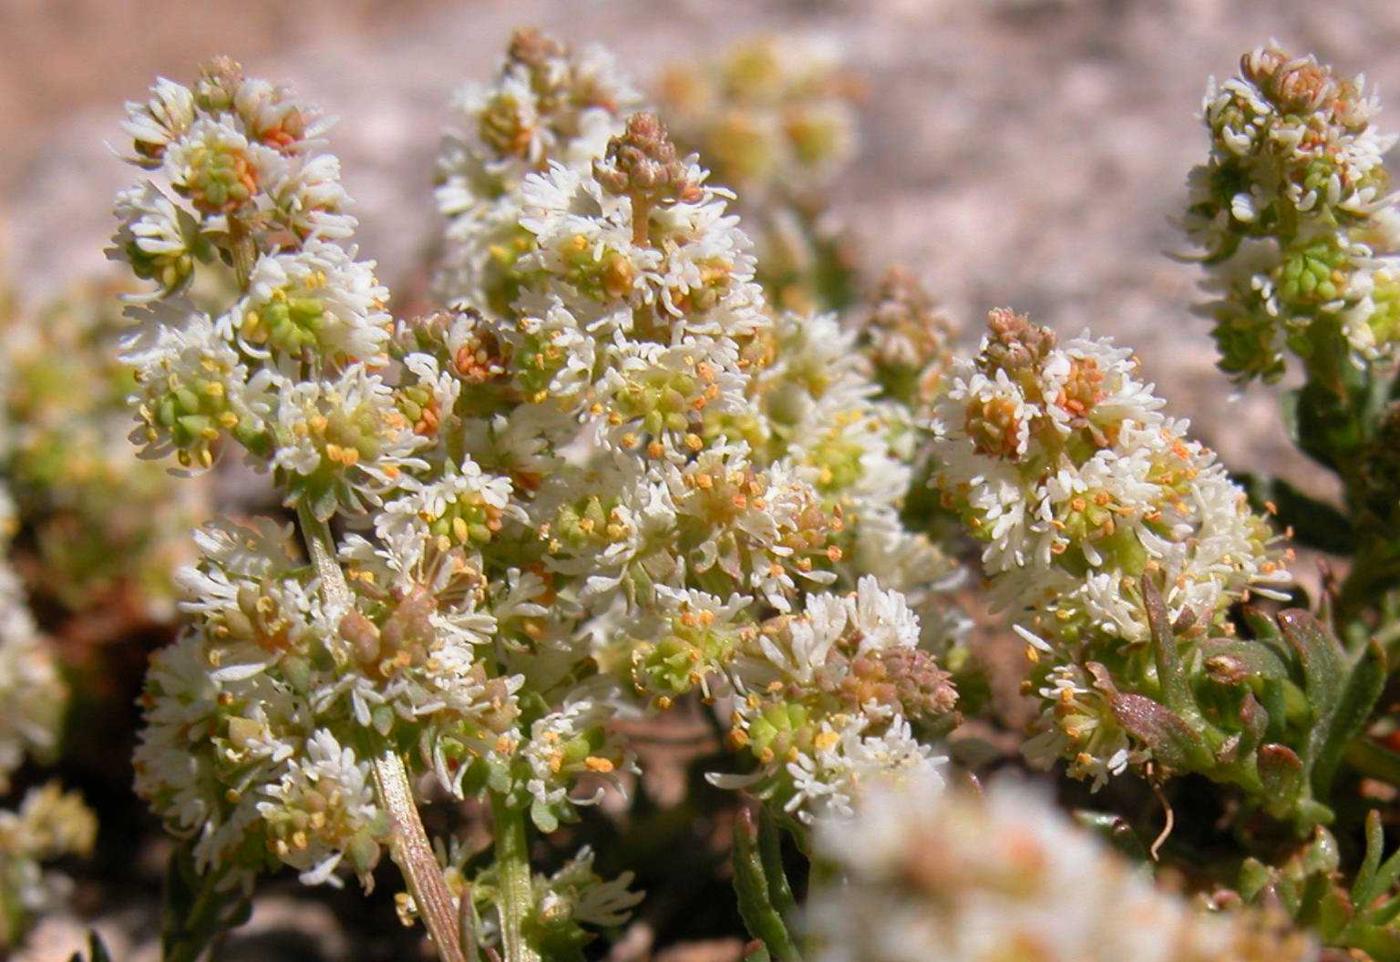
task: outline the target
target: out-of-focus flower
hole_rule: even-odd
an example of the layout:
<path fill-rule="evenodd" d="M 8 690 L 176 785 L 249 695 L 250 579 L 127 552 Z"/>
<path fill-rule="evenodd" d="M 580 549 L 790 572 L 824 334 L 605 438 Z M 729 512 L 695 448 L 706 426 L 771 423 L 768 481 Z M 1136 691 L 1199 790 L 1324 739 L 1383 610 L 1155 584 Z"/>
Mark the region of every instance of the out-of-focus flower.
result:
<path fill-rule="evenodd" d="M 1288 931 L 1267 914 L 1248 911 L 1214 916 L 1180 896 L 1154 886 L 1147 869 L 1132 866 L 1074 824 L 1035 791 L 1016 782 L 996 782 L 982 798 L 962 792 L 940 792 L 919 779 L 876 783 L 857 806 L 854 816 L 824 818 L 817 830 L 817 856 L 833 870 L 820 875 L 805 912 L 817 962 L 920 962 L 935 958 L 952 962 L 984 962 L 989 959 L 1046 962 L 1159 962 L 1302 962 L 1319 958 L 1316 945 L 1304 935 Z"/>
<path fill-rule="evenodd" d="M 206 515 L 207 485 L 184 484 L 169 476 L 169 464 L 135 460 L 124 436 L 131 417 L 125 401 L 134 386 L 132 370 L 115 357 L 116 345 L 130 325 L 120 317 L 118 294 L 131 292 L 114 284 L 95 282 L 77 287 L 63 297 L 34 308 L 17 307 L 4 317 L 0 338 L 6 360 L 5 374 L 0 378 L 7 431 L 0 453 L 18 511 L 17 523 L 28 530 L 23 566 L 30 589 L 79 615 L 100 609 L 128 611 L 131 618 L 167 620 L 173 616 L 174 570 L 189 557 L 188 531 Z"/>
<path fill-rule="evenodd" d="M 6 559 L 16 519 L 7 492 L 0 488 L 0 796 L 10 794 L 12 773 L 28 759 L 48 763 L 57 755 L 68 694 L 48 643 L 38 632 L 28 608 L 22 587 Z M 84 855 L 92 849 L 97 822 L 76 793 L 63 793 L 56 783 L 27 792 L 18 810 L 0 809 L 0 950 L 15 946 L 37 914 L 52 907 L 65 893 L 65 879 L 42 870 L 41 864 L 70 854 Z"/>
<path fill-rule="evenodd" d="M 716 182 L 738 193 L 738 208 L 760 254 L 757 277 L 773 303 L 779 307 L 802 310 L 843 308 L 851 297 L 852 271 L 848 246 L 828 212 L 830 185 L 853 158 L 856 146 L 855 102 L 858 86 L 842 64 L 837 44 L 810 39 L 767 37 L 742 42 L 711 63 L 671 65 L 657 84 L 658 107 L 683 149 L 696 151 L 709 165 Z"/>

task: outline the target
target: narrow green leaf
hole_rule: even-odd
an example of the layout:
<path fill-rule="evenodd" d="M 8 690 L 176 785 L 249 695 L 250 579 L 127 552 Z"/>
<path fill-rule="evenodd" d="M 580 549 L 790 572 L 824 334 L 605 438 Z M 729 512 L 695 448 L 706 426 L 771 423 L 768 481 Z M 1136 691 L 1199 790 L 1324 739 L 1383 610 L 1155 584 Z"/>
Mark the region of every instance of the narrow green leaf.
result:
<path fill-rule="evenodd" d="M 1326 721 L 1326 728 L 1313 763 L 1311 778 L 1315 797 L 1327 798 L 1335 774 L 1348 744 L 1361 733 L 1385 685 L 1387 674 L 1387 661 L 1384 651 L 1377 642 L 1372 641 L 1362 651 L 1353 666 L 1337 704 Z"/>
<path fill-rule="evenodd" d="M 1176 647 L 1175 633 L 1155 579 L 1151 574 L 1144 574 L 1141 579 L 1141 590 L 1152 636 L 1154 656 L 1165 703 L 1171 711 L 1195 721 L 1199 716 L 1199 709 L 1191 692 L 1190 685 L 1181 666 Z"/>
<path fill-rule="evenodd" d="M 1346 670 L 1343 651 L 1338 641 L 1314 618 L 1307 612 L 1299 609 L 1288 609 L 1278 614 L 1277 621 L 1280 629 L 1296 655 L 1302 668 L 1306 693 L 1316 715 L 1323 717 L 1330 715 L 1337 702 L 1345 682 Z"/>
<path fill-rule="evenodd" d="M 781 848 L 782 831 L 772 813 L 765 807 L 760 814 L 759 833 L 760 854 L 771 900 L 786 925 L 790 928 L 794 925 L 797 913 L 797 905 L 784 868 Z"/>
<path fill-rule="evenodd" d="M 1164 706 L 1144 696 L 1133 694 L 1119 694 L 1111 697 L 1110 703 L 1115 717 L 1127 731 L 1146 745 L 1160 764 L 1177 772 L 1196 772 L 1207 771 L 1214 766 L 1214 757 L 1200 735 L 1181 717 Z"/>
<path fill-rule="evenodd" d="M 1263 786 L 1263 795 L 1281 807 L 1297 797 L 1303 785 L 1303 765 L 1297 754 L 1291 748 L 1278 744 L 1265 744 L 1257 752 L 1258 773 Z"/>
<path fill-rule="evenodd" d="M 758 833 L 751 811 L 743 808 L 735 828 L 733 855 L 734 882 L 740 914 L 750 934 L 762 942 L 777 962 L 800 962 L 800 956 L 784 921 L 774 905 L 758 842 Z"/>
<path fill-rule="evenodd" d="M 1324 880 L 1325 888 L 1319 902 L 1317 916 L 1317 928 L 1323 939 L 1330 942 L 1336 939 L 1353 919 L 1355 913 L 1354 908 L 1346 892 Z"/>
<path fill-rule="evenodd" d="M 1369 898 L 1367 902 L 1373 901 L 1388 892 L 1400 874 L 1400 852 L 1395 852 L 1379 866 L 1369 884 Z M 1363 904 L 1361 900 L 1357 898 L 1357 904 Z M 1400 903 L 1398 898 L 1395 902 Z"/>
<path fill-rule="evenodd" d="M 1353 901 L 1364 908 L 1373 900 L 1376 894 L 1372 889 L 1383 856 L 1384 834 L 1380 813 L 1373 808 L 1367 814 L 1365 824 L 1365 835 L 1366 843 L 1365 854 L 1352 888 Z"/>
<path fill-rule="evenodd" d="M 1246 902 L 1254 902 L 1259 895 L 1274 881 L 1274 871 L 1256 858 L 1248 857 L 1242 864 L 1237 885 L 1237 889 Z"/>
<path fill-rule="evenodd" d="M 89 930 L 88 949 L 86 956 L 81 952 L 76 952 L 70 957 L 69 962 L 112 962 L 111 956 L 102 939 L 95 930 Z"/>

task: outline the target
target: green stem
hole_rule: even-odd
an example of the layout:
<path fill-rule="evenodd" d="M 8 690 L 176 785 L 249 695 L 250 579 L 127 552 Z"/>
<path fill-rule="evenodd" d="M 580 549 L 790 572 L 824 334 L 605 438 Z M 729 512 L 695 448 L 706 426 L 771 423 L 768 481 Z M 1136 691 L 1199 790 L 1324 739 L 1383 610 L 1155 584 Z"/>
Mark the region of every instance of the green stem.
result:
<path fill-rule="evenodd" d="M 524 811 L 510 805 L 503 795 L 493 792 L 491 797 L 495 837 L 495 864 L 498 874 L 500 923 L 504 962 L 541 962 L 542 956 L 528 943 L 523 930 L 525 919 L 535 906 Z"/>
<path fill-rule="evenodd" d="M 396 749 L 391 745 L 372 761 L 376 799 L 390 819 L 393 859 L 400 867 L 411 895 L 444 962 L 467 962 L 460 937 L 460 920 L 453 900 L 419 815 L 406 769 Z M 327 523 L 316 518 L 306 505 L 300 504 L 297 510 L 299 525 L 324 597 L 333 609 L 348 610 L 353 603 L 353 597 L 336 557 L 333 536 Z"/>
<path fill-rule="evenodd" d="M 239 290 L 244 291 L 248 289 L 252 271 L 258 258 L 257 246 L 242 221 L 237 218 L 230 218 L 229 233 L 231 243 L 232 261 L 235 277 Z"/>
<path fill-rule="evenodd" d="M 209 951 L 227 930 L 245 922 L 252 907 L 249 899 L 239 888 L 221 889 L 222 876 L 216 871 L 200 874 L 196 868 L 191 850 L 187 844 L 183 844 L 173 853 L 168 867 L 162 927 L 162 959 L 166 962 L 195 962 Z"/>
<path fill-rule="evenodd" d="M 783 962 L 802 962 L 787 925 L 773 898 L 774 880 L 770 878 L 762 854 L 758 828 L 751 808 L 745 807 L 740 809 L 735 829 L 733 854 L 734 883 L 740 914 L 750 934 L 764 944 L 773 959 Z M 785 878 L 779 887 L 786 893 Z M 776 869 L 781 875 L 781 865 Z"/>
<path fill-rule="evenodd" d="M 336 608 L 347 609 L 354 602 L 347 582 L 337 560 L 333 536 L 327 523 L 318 519 L 305 503 L 299 503 L 297 509 L 297 516 L 302 535 L 311 561 L 319 579 L 322 593 L 326 601 Z"/>

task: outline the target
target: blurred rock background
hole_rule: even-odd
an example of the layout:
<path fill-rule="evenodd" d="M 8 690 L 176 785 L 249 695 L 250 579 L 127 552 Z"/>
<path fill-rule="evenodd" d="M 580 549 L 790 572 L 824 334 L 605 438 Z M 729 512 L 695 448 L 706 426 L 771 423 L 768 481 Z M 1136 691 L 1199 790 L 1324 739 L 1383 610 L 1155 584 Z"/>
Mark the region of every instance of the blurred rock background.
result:
<path fill-rule="evenodd" d="M 237 0 L 0 0 L 0 128 L 9 133 L 0 160 L 0 248 L 26 295 L 40 296 L 102 269 L 111 195 L 131 177 L 107 143 L 121 150 L 121 101 L 140 97 L 157 72 L 188 80 L 206 57 L 229 53 L 260 75 L 286 81 L 341 120 L 332 137 L 362 221 L 360 243 L 391 286 L 421 289 L 424 262 L 439 226 L 430 191 L 432 160 L 451 94 L 464 80 L 488 76 L 512 28 L 531 23 L 574 43 L 605 43 L 644 88 L 666 62 L 711 56 L 739 37 L 776 31 L 837 38 L 867 89 L 861 111 L 862 155 L 840 185 L 835 209 L 858 237 L 861 260 L 873 271 L 898 261 L 926 277 L 972 339 L 987 307 L 1009 304 L 1072 335 L 1088 324 L 1134 346 L 1172 404 L 1233 467 L 1266 466 L 1322 488 L 1282 438 L 1271 392 L 1256 388 L 1239 397 L 1215 370 L 1207 323 L 1191 315 L 1196 271 L 1165 256 L 1183 245 L 1170 219 L 1181 207 L 1186 173 L 1206 147 L 1196 116 L 1207 75 L 1231 74 L 1241 52 L 1274 36 L 1296 52 L 1313 51 L 1345 73 L 1363 71 L 1386 92 L 1400 99 L 1400 3 L 1388 0 L 510 0 L 447 3 L 442 0 Z M 328 920 L 300 911 L 300 920 L 330 933 L 315 939 L 324 958 L 356 957 Z M 41 932 L 27 959 L 63 959 L 74 947 L 72 932 Z M 1381 117 L 1381 126 L 1400 126 L 1399 99 Z M 713 954 L 685 958 L 732 958 L 736 946 L 726 943 Z"/>

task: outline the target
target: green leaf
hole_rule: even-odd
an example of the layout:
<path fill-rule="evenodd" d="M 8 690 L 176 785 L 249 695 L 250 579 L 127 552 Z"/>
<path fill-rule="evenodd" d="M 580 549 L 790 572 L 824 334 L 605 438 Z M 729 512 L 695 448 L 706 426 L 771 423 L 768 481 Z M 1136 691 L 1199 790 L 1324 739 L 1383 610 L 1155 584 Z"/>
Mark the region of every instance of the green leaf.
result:
<path fill-rule="evenodd" d="M 1345 682 L 1346 670 L 1344 654 L 1339 642 L 1314 618 L 1307 612 L 1299 609 L 1288 609 L 1276 616 L 1279 627 L 1298 659 L 1303 671 L 1305 691 L 1316 716 L 1328 716 L 1337 702 Z"/>
<path fill-rule="evenodd" d="M 1387 676 L 1387 661 L 1384 651 L 1378 642 L 1372 640 L 1359 654 L 1342 691 L 1339 700 L 1326 720 L 1323 735 L 1313 762 L 1311 777 L 1314 794 L 1319 798 L 1328 798 L 1332 781 L 1348 744 L 1361 733 L 1384 687 Z"/>
<path fill-rule="evenodd" d="M 1191 690 L 1189 681 L 1180 663 L 1176 646 L 1175 633 L 1155 578 L 1148 573 L 1141 577 L 1141 590 L 1152 636 L 1154 656 L 1165 703 L 1171 711 L 1199 724 L 1200 712 Z"/>
<path fill-rule="evenodd" d="M 1274 883 L 1274 871 L 1256 858 L 1248 857 L 1242 864 L 1237 885 L 1237 889 L 1246 902 L 1254 902 L 1259 895 L 1270 885 Z"/>
<path fill-rule="evenodd" d="M 1142 742 L 1151 750 L 1155 759 L 1164 766 L 1178 772 L 1194 772 L 1207 771 L 1214 766 L 1214 757 L 1200 735 L 1181 717 L 1164 706 L 1144 696 L 1133 694 L 1115 694 L 1109 700 L 1115 717 L 1125 730 Z"/>
<path fill-rule="evenodd" d="M 1384 832 L 1380 813 L 1374 809 L 1367 812 L 1365 824 L 1365 833 L 1366 845 L 1364 858 L 1358 870 L 1352 889 L 1353 901 L 1358 905 L 1365 907 L 1376 897 L 1373 887 L 1383 854 Z"/>
<path fill-rule="evenodd" d="M 1344 474 L 1367 440 L 1368 429 L 1363 416 L 1369 393 L 1364 385 L 1348 384 L 1326 385 L 1310 379 L 1302 388 L 1286 395 L 1285 423 L 1290 425 L 1295 442 L 1301 450 L 1315 460 L 1340 474 Z M 1355 370 L 1345 359 L 1339 366 L 1345 379 Z"/>
<path fill-rule="evenodd" d="M 1298 795 L 1303 785 L 1303 765 L 1297 754 L 1286 746 L 1278 744 L 1267 744 L 1260 747 L 1257 754 L 1257 767 L 1265 798 L 1275 803 L 1274 807 L 1281 809 L 1288 807 Z"/>
<path fill-rule="evenodd" d="M 221 889 L 222 876 L 218 872 L 200 873 L 197 869 L 190 842 L 180 843 L 172 854 L 167 871 L 161 935 L 163 962 L 195 962 L 218 935 L 245 922 L 251 913 L 251 900 L 236 886 Z"/>
<path fill-rule="evenodd" d="M 103 941 L 96 931 L 89 930 L 88 951 L 86 957 L 80 952 L 75 952 L 70 958 L 69 962 L 112 962 L 111 956 Z"/>
<path fill-rule="evenodd" d="M 781 848 L 782 831 L 772 813 L 766 807 L 760 812 L 759 839 L 760 854 L 765 875 L 768 881 L 770 899 L 787 926 L 792 928 L 797 914 L 797 906 L 784 868 Z"/>
<path fill-rule="evenodd" d="M 1316 925 L 1324 940 L 1330 941 L 1337 938 L 1351 921 L 1354 915 L 1354 908 L 1345 891 L 1324 881 L 1326 887 L 1319 901 Z"/>
<path fill-rule="evenodd" d="M 1074 809 L 1072 816 L 1076 822 L 1102 838 L 1124 854 L 1136 861 L 1147 863 L 1150 857 L 1148 850 L 1126 819 L 1114 813 L 1080 809 Z"/>
<path fill-rule="evenodd" d="M 1227 658 L 1237 663 L 1248 676 L 1272 679 L 1285 679 L 1289 677 L 1288 666 L 1274 649 L 1262 642 L 1237 638 L 1214 638 L 1203 641 L 1199 647 L 1208 669 L 1212 658 Z"/>

